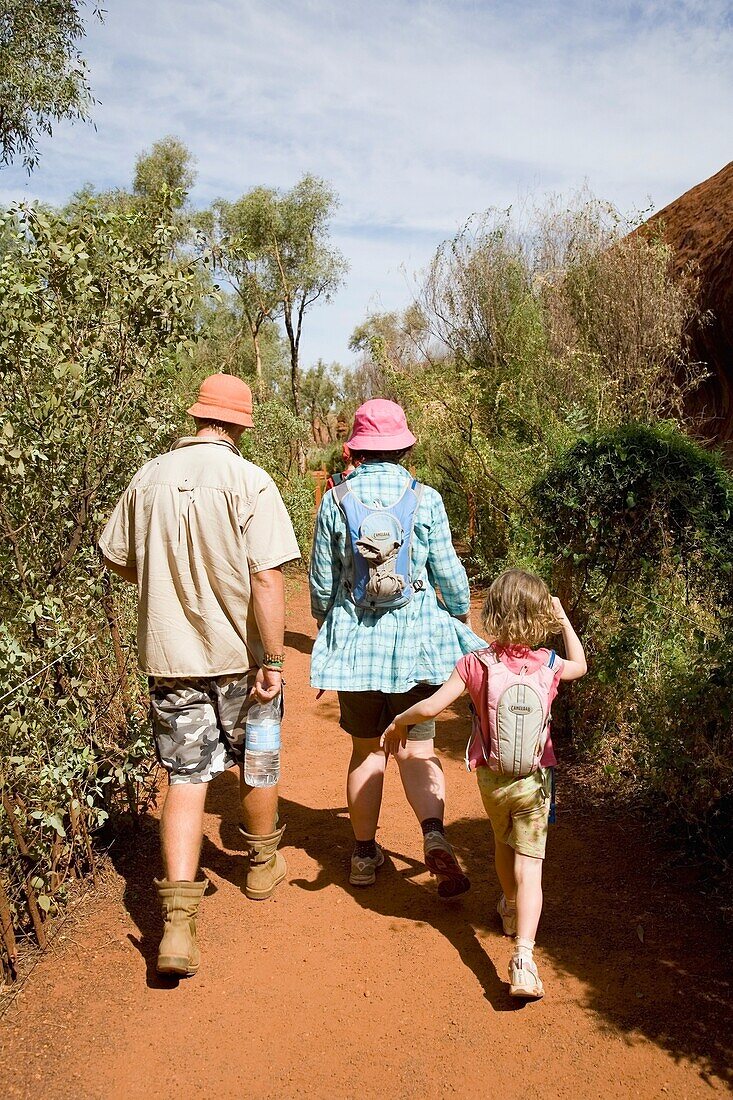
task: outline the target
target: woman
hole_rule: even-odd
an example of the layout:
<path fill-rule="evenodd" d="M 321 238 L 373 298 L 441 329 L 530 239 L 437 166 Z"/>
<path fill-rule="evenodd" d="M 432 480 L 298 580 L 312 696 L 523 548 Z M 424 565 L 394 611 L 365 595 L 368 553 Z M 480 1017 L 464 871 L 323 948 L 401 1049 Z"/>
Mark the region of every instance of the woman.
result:
<path fill-rule="evenodd" d="M 453 547 L 446 512 L 440 495 L 432 488 L 417 484 L 401 463 L 416 441 L 400 405 L 376 398 L 358 408 L 348 446 L 357 466 L 348 478 L 325 495 L 318 514 L 310 570 L 311 606 L 320 630 L 312 654 L 311 683 L 315 688 L 338 691 L 341 727 L 352 737 L 352 750 L 347 779 L 348 808 L 355 839 L 349 882 L 362 886 L 372 885 L 385 857 L 375 841 L 387 758 L 379 738 L 398 712 L 432 694 L 445 682 L 460 656 L 486 646 L 469 627 L 470 592 L 466 574 Z M 406 796 L 423 830 L 425 864 L 438 879 L 438 894 L 452 898 L 471 886 L 444 834 L 445 786 L 443 771 L 434 750 L 434 720 L 415 725 L 395 756 Z"/>
<path fill-rule="evenodd" d="M 348 444 L 344 443 L 342 450 L 342 455 L 343 469 L 340 471 L 336 471 L 329 476 L 326 482 L 326 491 L 332 488 L 354 472 L 356 465 L 352 457 Z"/>

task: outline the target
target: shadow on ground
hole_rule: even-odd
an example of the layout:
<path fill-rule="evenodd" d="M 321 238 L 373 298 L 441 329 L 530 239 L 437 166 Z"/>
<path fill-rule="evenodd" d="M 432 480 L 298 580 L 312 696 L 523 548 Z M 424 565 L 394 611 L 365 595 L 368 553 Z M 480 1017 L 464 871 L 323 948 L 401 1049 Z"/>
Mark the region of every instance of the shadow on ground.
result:
<path fill-rule="evenodd" d="M 632 815 L 621 821 L 583 803 L 583 793 L 567 772 L 562 778 L 557 825 L 551 829 L 545 878 L 546 898 L 539 940 L 541 952 L 557 973 L 570 975 L 581 983 L 584 1008 L 595 1015 L 599 1025 L 624 1036 L 630 1044 L 644 1036 L 678 1059 L 690 1059 L 704 1079 L 713 1074 L 728 1082 L 733 1080 L 731 1000 L 726 963 L 730 955 L 722 925 L 701 913 L 701 898 L 660 864 L 660 856 Z M 303 849 L 320 867 L 315 880 L 293 879 L 292 887 L 315 892 L 333 883 L 352 894 L 360 905 L 388 917 L 430 924 L 448 939 L 497 1011 L 514 1008 L 491 958 L 500 938 L 493 913 L 497 892 L 494 882 L 488 823 L 480 817 L 460 819 L 451 825 L 450 835 L 471 878 L 474 889 L 462 899 L 440 904 L 431 889 L 413 880 L 424 868 L 387 848 L 388 859 L 374 887 L 358 890 L 347 885 L 351 833 L 345 809 L 317 810 L 283 798 L 280 813 L 288 827 L 284 846 Z M 154 966 L 161 923 L 151 884 L 158 871 L 158 824 L 149 816 L 134 834 L 111 850 L 115 866 L 125 880 L 124 903 L 141 935 L 132 938 L 146 962 L 149 985 L 170 985 L 156 976 Z M 222 846 L 235 851 L 242 850 L 236 827 L 238 809 L 236 776 L 229 772 L 211 784 L 206 811 L 219 816 Z M 243 859 L 206 839 L 202 854 L 202 868 L 242 886 Z M 442 722 L 439 744 L 450 756 L 462 755 L 466 728 L 464 719 Z M 391 856 L 408 863 L 408 871 L 396 870 Z"/>
<path fill-rule="evenodd" d="M 704 1079 L 713 1073 L 728 1083 L 733 1082 L 732 950 L 721 918 L 717 913 L 706 914 L 704 901 L 682 868 L 671 868 L 669 854 L 649 834 L 646 824 L 631 806 L 624 817 L 590 803 L 571 769 L 557 768 L 557 824 L 550 828 L 544 878 L 545 901 L 538 943 L 558 971 L 574 976 L 585 985 L 585 1006 L 605 1025 L 632 1041 L 643 1035 L 678 1059 L 686 1057 L 698 1066 Z M 438 726 L 436 743 L 440 752 L 455 760 L 463 760 L 470 723 L 467 704 L 463 698 Z M 461 851 L 470 873 L 474 873 L 476 851 Z M 459 821 L 455 838 L 460 846 L 463 823 Z"/>
<path fill-rule="evenodd" d="M 309 655 L 312 651 L 314 639 L 308 635 L 295 631 L 287 630 L 285 634 L 285 646 L 296 650 L 304 654 Z"/>
<path fill-rule="evenodd" d="M 386 917 L 410 920 L 420 924 L 429 924 L 448 939 L 465 965 L 473 972 L 494 1008 L 499 1011 L 514 1010 L 519 1006 L 509 998 L 506 983 L 499 978 L 490 956 L 481 945 L 473 921 L 474 914 L 470 896 L 449 902 L 439 901 L 435 892 L 413 879 L 426 873 L 423 865 L 385 847 L 386 860 L 374 887 L 364 889 L 349 887 L 345 870 L 352 849 L 353 837 L 345 807 L 328 811 L 319 810 L 285 799 L 280 800 L 280 814 L 287 827 L 284 847 L 291 846 L 305 851 L 320 867 L 316 880 L 291 879 L 291 885 L 312 893 L 332 884 L 349 892 L 362 906 Z M 224 846 L 234 848 L 239 847 L 237 832 L 232 823 L 237 805 L 237 787 L 235 777 L 231 773 L 217 787 L 206 809 L 221 816 L 220 835 Z M 203 863 L 236 884 L 241 885 L 241 859 L 228 858 L 228 867 L 207 843 Z M 487 842 L 484 822 L 473 821 L 465 824 L 478 844 L 478 830 Z M 408 871 L 396 870 L 393 857 L 408 864 Z"/>

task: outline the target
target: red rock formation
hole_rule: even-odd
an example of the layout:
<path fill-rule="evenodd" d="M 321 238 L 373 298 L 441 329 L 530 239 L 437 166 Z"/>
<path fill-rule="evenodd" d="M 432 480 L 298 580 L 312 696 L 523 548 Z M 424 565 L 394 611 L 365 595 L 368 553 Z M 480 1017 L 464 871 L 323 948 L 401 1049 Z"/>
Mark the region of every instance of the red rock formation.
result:
<path fill-rule="evenodd" d="M 665 237 L 675 251 L 675 268 L 680 272 L 692 263 L 700 280 L 700 307 L 711 315 L 709 323 L 695 326 L 692 336 L 694 355 L 708 365 L 710 376 L 694 397 L 693 411 L 704 417 L 707 433 L 720 442 L 733 441 L 733 161 L 718 173 L 694 187 L 649 219 L 648 225 L 661 225 Z"/>

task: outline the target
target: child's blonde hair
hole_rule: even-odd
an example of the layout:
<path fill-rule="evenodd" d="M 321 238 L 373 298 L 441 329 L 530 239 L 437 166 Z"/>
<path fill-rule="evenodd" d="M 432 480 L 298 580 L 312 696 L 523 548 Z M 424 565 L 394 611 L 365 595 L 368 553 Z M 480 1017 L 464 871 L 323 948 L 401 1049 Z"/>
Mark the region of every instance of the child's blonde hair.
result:
<path fill-rule="evenodd" d="M 542 579 L 531 573 L 518 569 L 510 569 L 495 579 L 489 589 L 483 609 L 482 616 L 487 638 L 505 647 L 517 646 L 538 647 L 548 636 L 561 631 L 561 624 L 553 609 L 550 591 Z"/>

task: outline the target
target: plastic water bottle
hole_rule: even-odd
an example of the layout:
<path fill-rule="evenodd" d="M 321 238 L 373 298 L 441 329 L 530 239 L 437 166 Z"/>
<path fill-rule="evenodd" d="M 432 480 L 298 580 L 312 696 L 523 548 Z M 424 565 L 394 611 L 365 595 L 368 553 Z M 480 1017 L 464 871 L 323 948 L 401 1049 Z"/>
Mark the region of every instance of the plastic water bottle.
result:
<path fill-rule="evenodd" d="M 280 739 L 282 708 L 282 695 L 278 694 L 275 698 L 265 703 L 253 703 L 246 713 L 245 728 L 244 778 L 247 785 L 251 787 L 267 787 L 278 783 L 280 770 Z"/>

